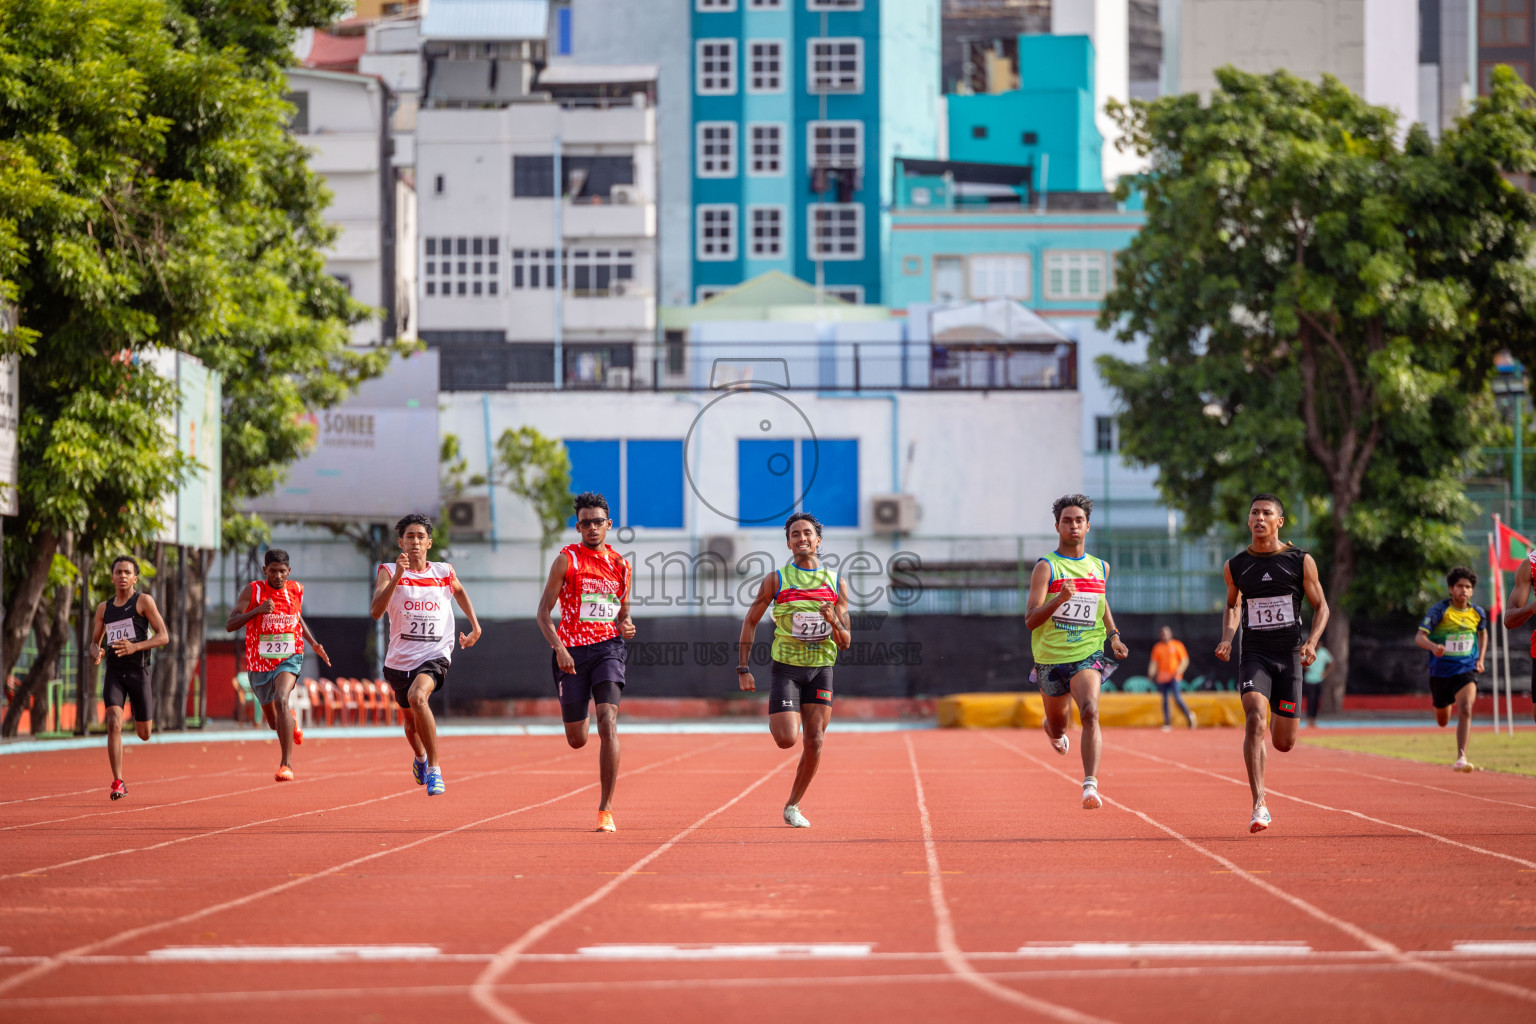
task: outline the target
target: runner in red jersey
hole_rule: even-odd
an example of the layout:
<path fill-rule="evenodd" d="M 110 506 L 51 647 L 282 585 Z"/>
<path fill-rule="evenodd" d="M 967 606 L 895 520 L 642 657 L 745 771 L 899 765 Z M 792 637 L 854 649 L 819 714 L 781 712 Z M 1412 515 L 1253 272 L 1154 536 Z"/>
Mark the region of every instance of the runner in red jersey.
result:
<path fill-rule="evenodd" d="M 628 610 L 633 567 L 605 542 L 612 522 L 604 496 L 588 492 L 575 496 L 574 503 L 581 543 L 565 546 L 553 562 L 537 611 L 537 624 L 553 649 L 551 662 L 569 745 L 576 749 L 585 746 L 589 733 L 589 705 L 595 703 L 600 743 L 600 798 L 598 831 L 615 832 L 611 799 L 620 761 L 616 719 L 625 682 L 625 640 L 636 635 Z M 558 599 L 561 617 L 557 626 L 549 617 Z"/>
<path fill-rule="evenodd" d="M 229 633 L 245 627 L 245 665 L 251 690 L 261 706 L 266 723 L 278 733 L 282 761 L 274 776 L 276 781 L 293 781 L 291 758 L 294 743 L 302 743 L 302 732 L 296 725 L 288 701 L 302 669 L 306 639 L 327 667 L 331 665 L 325 649 L 313 636 L 302 617 L 303 585 L 288 578 L 291 570 L 289 554 L 281 549 L 269 549 L 264 556 L 264 579 L 252 581 L 239 595 L 225 626 Z"/>

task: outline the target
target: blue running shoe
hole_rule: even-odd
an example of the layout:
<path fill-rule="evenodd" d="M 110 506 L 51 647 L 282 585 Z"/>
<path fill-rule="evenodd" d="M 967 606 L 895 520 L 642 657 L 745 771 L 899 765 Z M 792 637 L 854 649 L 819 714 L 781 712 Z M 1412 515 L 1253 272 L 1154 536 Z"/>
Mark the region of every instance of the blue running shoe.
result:
<path fill-rule="evenodd" d="M 419 785 L 426 783 L 426 773 L 428 769 L 427 763 L 413 758 L 412 765 L 412 771 L 415 782 Z"/>
<path fill-rule="evenodd" d="M 445 792 L 445 784 L 440 769 L 435 767 L 429 767 L 426 771 L 426 780 L 427 792 L 428 796 L 441 795 Z"/>

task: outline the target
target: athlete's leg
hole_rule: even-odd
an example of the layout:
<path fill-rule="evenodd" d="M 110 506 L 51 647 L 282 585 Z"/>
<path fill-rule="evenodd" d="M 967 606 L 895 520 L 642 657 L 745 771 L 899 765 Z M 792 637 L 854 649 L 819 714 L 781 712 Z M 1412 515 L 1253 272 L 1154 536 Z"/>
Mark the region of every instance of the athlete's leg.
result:
<path fill-rule="evenodd" d="M 1246 718 L 1243 750 L 1255 812 L 1264 805 L 1264 779 L 1266 763 L 1265 734 L 1268 699 L 1265 694 L 1254 690 L 1242 693 L 1242 702 Z"/>
<path fill-rule="evenodd" d="M 793 784 L 786 806 L 798 807 L 818 769 L 825 735 L 831 717 L 832 707 L 820 704 L 803 704 L 800 716 L 803 722 L 802 752 Z"/>
<path fill-rule="evenodd" d="M 1093 669 L 1084 669 L 1073 675 L 1070 685 L 1071 697 L 1077 704 L 1082 724 L 1082 733 L 1080 739 L 1082 760 L 1085 778 L 1096 778 L 1099 765 L 1102 743 L 1098 715 L 1098 702 L 1102 679 L 1101 673 Z"/>
<path fill-rule="evenodd" d="M 107 745 L 109 760 L 114 780 L 122 779 L 122 728 L 124 711 L 123 707 L 107 706 L 106 711 L 106 719 L 108 740 Z"/>
<path fill-rule="evenodd" d="M 1438 727 L 1444 727 L 1448 725 L 1450 718 L 1451 706 L 1443 706 L 1434 708 Z M 1459 736 L 1458 736 L 1458 746 L 1464 746 Z"/>
<path fill-rule="evenodd" d="M 281 752 L 281 766 L 289 766 L 292 754 L 294 725 L 293 715 L 288 703 L 296 680 L 294 673 L 282 672 L 277 675 L 274 681 L 276 694 L 273 704 L 264 706 L 264 711 L 268 711 L 275 720 L 273 724 L 278 736 Z"/>
<path fill-rule="evenodd" d="M 1287 752 L 1294 748 L 1299 725 L 1299 719 L 1286 717 L 1279 715 L 1273 715 L 1270 725 L 1271 739 L 1276 750 L 1280 752 Z"/>
<path fill-rule="evenodd" d="M 600 800 L 599 811 L 611 811 L 613 794 L 620 764 L 620 749 L 617 730 L 618 705 L 610 703 L 598 703 L 596 707 L 597 726 L 600 740 Z"/>
<path fill-rule="evenodd" d="M 800 739 L 802 728 L 802 717 L 799 711 L 771 713 L 769 717 L 771 735 L 779 748 L 788 749 L 793 748 Z"/>
<path fill-rule="evenodd" d="M 419 756 L 425 755 L 429 767 L 438 767 L 437 742 L 435 719 L 429 705 L 429 699 L 436 687 L 436 681 L 430 674 L 422 673 L 414 677 L 408 693 L 409 708 L 405 713 L 407 717 L 407 734 L 412 740 L 412 745 Z"/>
<path fill-rule="evenodd" d="M 270 729 L 277 730 L 277 718 L 273 703 L 268 702 L 260 705 L 263 715 L 265 725 Z"/>
<path fill-rule="evenodd" d="M 1189 725 L 1192 729 L 1196 724 L 1196 719 L 1182 695 L 1180 684 L 1176 680 L 1170 688 L 1174 699 L 1182 713 L 1186 716 Z M 1169 717 L 1165 703 L 1165 723 Z"/>
<path fill-rule="evenodd" d="M 580 749 L 586 745 L 590 730 L 590 721 L 588 717 L 584 717 L 577 721 L 564 721 L 566 739 L 569 746 L 576 749 Z"/>
<path fill-rule="evenodd" d="M 1071 706 L 1072 700 L 1070 692 L 1057 696 L 1049 695 L 1042 692 L 1044 711 L 1043 729 L 1053 744 L 1057 744 L 1066 733 L 1071 721 Z"/>
<path fill-rule="evenodd" d="M 1464 760 L 1469 738 L 1476 692 L 1476 682 L 1469 682 L 1457 692 L 1455 700 L 1457 715 L 1457 742 L 1458 760 Z"/>

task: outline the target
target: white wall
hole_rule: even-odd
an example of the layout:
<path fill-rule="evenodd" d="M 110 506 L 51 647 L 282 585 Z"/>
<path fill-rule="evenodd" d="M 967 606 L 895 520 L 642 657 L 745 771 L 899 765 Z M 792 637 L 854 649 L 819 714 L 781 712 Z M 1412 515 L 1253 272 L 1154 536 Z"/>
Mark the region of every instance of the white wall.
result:
<path fill-rule="evenodd" d="M 1366 44 L 1364 48 L 1364 97 L 1368 102 L 1393 109 L 1401 115 L 1402 129 L 1421 119 L 1419 108 L 1419 23 L 1417 5 L 1406 0 L 1364 0 L 1364 24 Z"/>
<path fill-rule="evenodd" d="M 1119 152 L 1113 143 L 1122 135 L 1104 110 L 1111 97 L 1125 103 L 1130 99 L 1128 7 L 1126 0 L 1058 0 L 1052 6 L 1052 35 L 1087 35 L 1092 40 L 1095 53 L 1094 100 L 1097 126 L 1104 141 L 1102 152 L 1102 169 L 1106 187 L 1113 188 L 1122 175 L 1142 170 L 1145 163 L 1133 154 Z"/>

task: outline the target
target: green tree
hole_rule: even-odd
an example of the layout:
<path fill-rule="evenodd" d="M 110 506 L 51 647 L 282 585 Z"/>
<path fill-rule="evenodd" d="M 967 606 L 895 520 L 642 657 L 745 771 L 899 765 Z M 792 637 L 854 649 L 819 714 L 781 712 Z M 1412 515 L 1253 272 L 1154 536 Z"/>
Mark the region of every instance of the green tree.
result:
<path fill-rule="evenodd" d="M 529 504 L 539 519 L 541 532 L 540 541 L 541 555 L 564 531 L 570 512 L 571 469 L 569 457 L 561 440 L 548 438 L 532 427 L 505 430 L 495 444 L 497 480 Z"/>
<path fill-rule="evenodd" d="M 1145 362 L 1102 356 L 1098 366 L 1120 400 L 1123 449 L 1133 463 L 1157 467 L 1160 492 L 1199 532 L 1216 523 L 1242 524 L 1251 494 L 1265 489 L 1287 497 L 1293 523 L 1303 501 L 1311 514 L 1333 616 L 1324 640 L 1338 661 L 1326 699 L 1337 708 L 1347 679 L 1351 613 L 1410 609 L 1426 600 L 1435 576 L 1463 556 L 1462 529 L 1472 514 L 1461 488 L 1493 419 L 1487 385 L 1493 357 L 1502 347 L 1527 358 L 1536 338 L 1536 274 L 1531 264 L 1536 199 L 1505 176 L 1536 171 L 1536 125 L 1531 92 L 1505 69 L 1495 72 L 1492 94 L 1435 143 L 1419 125 L 1401 135 L 1393 113 L 1365 103 L 1330 76 L 1313 85 L 1284 72 L 1259 77 L 1225 67 L 1207 103 L 1192 94 L 1114 108 L 1130 146 L 1147 158 L 1145 227 L 1122 256 L 1099 322 L 1127 341 L 1146 340 Z"/>

